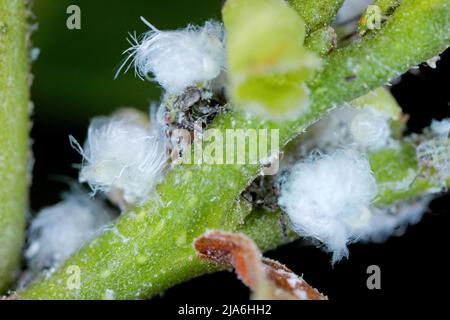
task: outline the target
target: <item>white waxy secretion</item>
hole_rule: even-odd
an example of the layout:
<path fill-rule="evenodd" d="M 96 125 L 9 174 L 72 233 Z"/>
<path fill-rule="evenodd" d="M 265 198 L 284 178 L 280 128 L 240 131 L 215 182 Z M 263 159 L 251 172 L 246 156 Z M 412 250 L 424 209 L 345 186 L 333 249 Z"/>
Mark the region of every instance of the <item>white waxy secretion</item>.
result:
<path fill-rule="evenodd" d="M 335 262 L 347 255 L 347 244 L 353 241 L 366 229 L 371 218 L 370 206 L 377 193 L 377 186 L 368 161 L 364 156 L 355 151 L 345 150 L 339 150 L 329 155 L 314 155 L 304 161 L 299 162 L 293 167 L 282 188 L 279 204 L 289 217 L 294 229 L 301 235 L 313 238 L 323 243 L 329 251 L 333 252 L 333 261 Z"/>
<path fill-rule="evenodd" d="M 224 29 L 221 23 L 212 21 L 206 22 L 203 27 L 191 26 L 180 30 L 162 31 L 157 29 L 146 20 L 141 18 L 151 29 L 139 40 L 135 34 L 129 41 L 132 46 L 123 53 L 128 56 L 115 76 L 120 73 L 122 69 L 130 63 L 126 68 L 125 72 L 134 64 L 135 73 L 142 78 L 146 78 L 152 73 L 155 80 L 170 94 L 180 94 L 189 86 L 203 85 L 219 77 L 226 64 L 226 55 L 223 41 L 224 35 Z"/>
<path fill-rule="evenodd" d="M 167 160 L 167 155 L 165 145 L 165 139 L 157 128 L 153 128 L 148 124 L 144 123 L 137 115 L 130 113 L 96 118 L 92 121 L 88 131 L 88 136 L 83 149 L 71 136 L 72 145 L 83 155 L 83 162 L 79 178 L 80 182 L 87 182 L 94 192 L 101 191 L 113 195 L 116 199 L 119 193 L 128 204 L 142 204 L 148 197 L 162 178 Z"/>
<path fill-rule="evenodd" d="M 63 201 L 55 205 L 42 209 L 31 223 L 28 239 L 28 246 L 25 252 L 25 257 L 28 263 L 29 268 L 33 271 L 40 271 L 44 269 L 50 269 L 61 263 L 66 259 L 86 242 L 93 238 L 97 231 L 108 223 L 113 220 L 113 214 L 100 202 L 79 191 L 72 193 L 65 194 Z"/>

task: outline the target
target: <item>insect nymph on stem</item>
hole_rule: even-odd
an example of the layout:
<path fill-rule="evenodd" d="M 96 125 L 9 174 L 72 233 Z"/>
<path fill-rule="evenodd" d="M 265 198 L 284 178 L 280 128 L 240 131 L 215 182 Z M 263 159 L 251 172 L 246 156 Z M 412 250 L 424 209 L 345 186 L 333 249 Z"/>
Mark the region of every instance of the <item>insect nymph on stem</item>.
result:
<path fill-rule="evenodd" d="M 432 138 L 420 143 L 416 150 L 416 155 L 420 168 L 418 175 L 424 174 L 428 178 L 432 178 L 445 189 L 445 182 L 450 176 L 450 119 L 446 119 L 441 121 L 433 121 L 433 122 L 430 128 L 430 132 L 433 136 Z"/>
<path fill-rule="evenodd" d="M 420 170 L 419 175 L 426 171 L 426 176 L 430 177 L 434 175 L 437 179 L 439 184 L 445 184 L 445 180 L 449 177 L 450 173 L 450 139 L 435 138 L 423 142 L 417 147 L 416 152 L 417 158 L 419 162 Z"/>

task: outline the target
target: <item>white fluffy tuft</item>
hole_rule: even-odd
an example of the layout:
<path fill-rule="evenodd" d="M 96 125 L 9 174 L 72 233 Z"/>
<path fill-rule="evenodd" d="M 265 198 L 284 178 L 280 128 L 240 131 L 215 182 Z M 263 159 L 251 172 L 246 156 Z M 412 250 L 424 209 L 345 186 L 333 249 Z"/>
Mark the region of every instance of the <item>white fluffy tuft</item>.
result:
<path fill-rule="evenodd" d="M 161 180 L 167 159 L 164 138 L 156 129 L 152 130 L 144 124 L 134 114 L 125 114 L 118 116 L 94 118 L 88 130 L 88 137 L 83 150 L 71 136 L 72 145 L 83 155 L 83 163 L 79 178 L 80 182 L 87 182 L 94 192 L 100 191 L 113 194 L 120 192 L 127 204 L 142 204 Z"/>
<path fill-rule="evenodd" d="M 226 56 L 223 42 L 224 32 L 222 24 L 213 21 L 207 22 L 203 27 L 189 26 L 185 29 L 173 31 L 160 31 L 144 20 L 151 30 L 146 33 L 140 42 L 135 35 L 130 42 L 133 46 L 124 52 L 128 57 L 118 72 L 132 59 L 134 64 L 136 74 L 142 78 L 146 78 L 151 72 L 155 79 L 168 93 L 178 94 L 188 87 L 202 83 L 206 83 L 217 78 L 225 67 Z"/>
<path fill-rule="evenodd" d="M 400 203 L 390 207 L 381 209 L 377 208 L 372 209 L 373 214 L 369 224 L 371 226 L 367 230 L 361 237 L 361 241 L 368 242 L 382 243 L 392 236 L 401 236 L 405 233 L 408 226 L 416 224 L 422 219 L 422 217 L 427 210 L 432 199 L 432 197 L 428 196 L 418 200 L 405 202 Z"/>
<path fill-rule="evenodd" d="M 364 148 L 372 150 L 380 149 L 388 144 L 391 134 L 391 130 L 389 124 L 389 119 L 382 113 L 370 108 L 365 108 L 358 113 L 353 119 L 350 125 L 350 132 L 355 143 Z"/>
<path fill-rule="evenodd" d="M 319 240 L 333 253 L 333 263 L 348 255 L 347 245 L 362 233 L 371 217 L 369 208 L 377 193 L 377 186 L 368 161 L 365 157 L 355 151 L 345 150 L 339 150 L 329 155 L 313 155 L 308 159 L 299 163 L 292 168 L 292 172 L 283 185 L 279 204 L 288 215 L 294 228 L 299 234 Z"/>
<path fill-rule="evenodd" d="M 75 193 L 66 194 L 63 201 L 53 206 L 42 209 L 37 216 L 32 222 L 29 231 L 28 247 L 25 252 L 25 257 L 28 263 L 29 268 L 33 271 L 39 271 L 54 267 L 65 260 L 80 247 L 84 243 L 93 237 L 99 229 L 111 221 L 113 216 L 101 203 L 80 192 Z"/>
<path fill-rule="evenodd" d="M 377 150 L 384 147 L 390 143 L 391 139 L 391 130 L 389 117 L 385 114 L 370 107 L 360 108 L 356 108 L 347 106 L 333 111 L 310 128 L 307 134 L 304 146 L 307 149 L 317 148 L 321 150 L 332 150 L 338 147 L 344 146 L 364 150 Z"/>
<path fill-rule="evenodd" d="M 439 120 L 433 120 L 430 128 L 432 133 L 437 137 L 439 138 L 448 139 L 450 134 L 450 118 L 449 118 L 438 121 Z"/>

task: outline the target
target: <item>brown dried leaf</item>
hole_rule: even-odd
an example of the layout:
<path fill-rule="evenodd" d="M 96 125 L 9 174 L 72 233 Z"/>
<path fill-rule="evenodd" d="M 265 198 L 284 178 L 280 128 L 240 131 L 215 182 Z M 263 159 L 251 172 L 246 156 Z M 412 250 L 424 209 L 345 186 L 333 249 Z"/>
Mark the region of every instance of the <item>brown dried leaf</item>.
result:
<path fill-rule="evenodd" d="M 253 298 L 258 299 L 285 299 L 308 300 L 323 300 L 328 299 L 309 285 L 300 277 L 283 265 L 273 260 L 263 258 L 259 250 L 253 241 L 245 235 L 216 230 L 209 231 L 195 240 L 194 246 L 201 258 L 226 266 L 234 267 L 238 276 L 253 292 Z"/>
<path fill-rule="evenodd" d="M 264 269 L 260 262 L 262 257 L 254 242 L 247 237 L 240 234 L 236 234 L 220 231 L 209 231 L 196 239 L 193 245 L 202 259 L 209 260 L 227 266 L 234 267 L 239 277 L 248 287 L 253 288 L 257 286 L 259 279 L 264 277 Z"/>
<path fill-rule="evenodd" d="M 285 266 L 278 262 L 267 258 L 263 258 L 262 262 L 265 266 L 268 277 L 272 282 L 274 282 L 277 288 L 280 288 L 289 293 L 293 295 L 296 299 L 301 300 L 327 300 L 327 298 L 323 295 L 316 289 L 312 287 L 302 278 L 297 275 L 292 271 Z"/>

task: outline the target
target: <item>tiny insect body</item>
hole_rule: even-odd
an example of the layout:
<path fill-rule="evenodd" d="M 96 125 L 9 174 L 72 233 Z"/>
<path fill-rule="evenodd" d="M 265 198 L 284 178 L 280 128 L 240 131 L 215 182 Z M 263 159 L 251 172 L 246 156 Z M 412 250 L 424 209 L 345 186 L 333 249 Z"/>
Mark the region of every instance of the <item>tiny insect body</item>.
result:
<path fill-rule="evenodd" d="M 435 173 L 440 182 L 445 182 L 444 180 L 450 177 L 450 140 L 443 138 L 434 138 L 423 142 L 417 147 L 416 152 L 416 156 L 422 169 L 426 169 L 430 174 Z"/>

